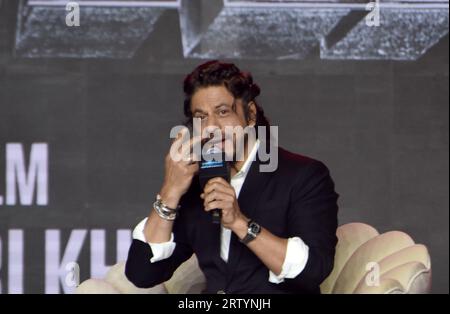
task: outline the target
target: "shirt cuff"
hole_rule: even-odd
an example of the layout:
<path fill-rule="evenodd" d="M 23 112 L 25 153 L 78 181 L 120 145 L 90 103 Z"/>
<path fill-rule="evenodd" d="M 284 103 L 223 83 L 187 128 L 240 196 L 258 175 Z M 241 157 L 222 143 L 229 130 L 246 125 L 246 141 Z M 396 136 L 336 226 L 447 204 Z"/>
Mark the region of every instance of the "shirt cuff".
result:
<path fill-rule="evenodd" d="M 154 263 L 158 261 L 169 258 L 172 254 L 175 248 L 176 244 L 174 241 L 174 236 L 172 232 L 169 242 L 153 243 L 147 242 L 145 238 L 144 231 L 145 225 L 148 218 L 145 218 L 136 226 L 132 233 L 133 239 L 148 243 L 150 245 L 153 255 L 149 262 Z"/>
<path fill-rule="evenodd" d="M 276 274 L 269 270 L 269 282 L 277 284 L 284 282 L 285 278 L 291 279 L 296 277 L 302 272 L 306 265 L 308 259 L 309 253 L 309 247 L 298 237 L 288 238 L 288 241 L 285 260 L 284 260 L 281 273 L 277 276 Z"/>

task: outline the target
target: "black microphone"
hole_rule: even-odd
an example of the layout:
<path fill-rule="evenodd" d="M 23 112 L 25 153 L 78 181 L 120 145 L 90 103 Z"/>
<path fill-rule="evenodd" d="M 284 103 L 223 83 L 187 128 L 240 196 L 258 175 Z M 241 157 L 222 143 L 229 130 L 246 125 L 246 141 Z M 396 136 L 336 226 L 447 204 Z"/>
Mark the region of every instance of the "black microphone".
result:
<path fill-rule="evenodd" d="M 221 177 L 229 183 L 230 177 L 230 167 L 229 163 L 225 161 L 225 154 L 219 147 L 212 145 L 206 152 L 205 156 L 202 155 L 201 160 L 199 166 L 199 180 L 202 191 L 203 191 L 206 184 L 210 179 L 217 177 Z M 212 213 L 212 222 L 219 224 L 221 223 L 221 214 L 222 214 L 220 209 L 215 209 L 211 211 Z"/>

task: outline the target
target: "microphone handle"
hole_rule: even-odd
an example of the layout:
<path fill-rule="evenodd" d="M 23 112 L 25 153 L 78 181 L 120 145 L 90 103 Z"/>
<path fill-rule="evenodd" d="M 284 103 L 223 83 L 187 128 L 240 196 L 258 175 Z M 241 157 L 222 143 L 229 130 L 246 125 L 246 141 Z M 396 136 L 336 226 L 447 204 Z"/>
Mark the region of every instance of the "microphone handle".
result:
<path fill-rule="evenodd" d="M 221 209 L 216 209 L 212 210 L 212 222 L 215 224 L 219 224 L 221 223 L 222 213 Z"/>

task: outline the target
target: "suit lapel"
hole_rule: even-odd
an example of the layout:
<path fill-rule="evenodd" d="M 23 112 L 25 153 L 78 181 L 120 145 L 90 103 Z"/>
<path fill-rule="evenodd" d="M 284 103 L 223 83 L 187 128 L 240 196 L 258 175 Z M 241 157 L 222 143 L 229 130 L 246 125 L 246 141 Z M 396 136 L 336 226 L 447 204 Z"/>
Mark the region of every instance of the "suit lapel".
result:
<path fill-rule="evenodd" d="M 251 219 L 257 209 L 260 195 L 262 195 L 263 190 L 267 182 L 270 178 L 271 173 L 267 172 L 260 172 L 259 167 L 262 163 L 257 156 L 256 159 L 252 164 L 250 168 L 240 192 L 238 199 L 239 206 L 243 214 L 247 217 Z M 227 262 L 229 276 L 227 281 L 231 281 L 240 259 L 243 250 L 246 245 L 241 243 L 239 239 L 234 232 L 232 232 L 230 244 L 228 263 Z"/>

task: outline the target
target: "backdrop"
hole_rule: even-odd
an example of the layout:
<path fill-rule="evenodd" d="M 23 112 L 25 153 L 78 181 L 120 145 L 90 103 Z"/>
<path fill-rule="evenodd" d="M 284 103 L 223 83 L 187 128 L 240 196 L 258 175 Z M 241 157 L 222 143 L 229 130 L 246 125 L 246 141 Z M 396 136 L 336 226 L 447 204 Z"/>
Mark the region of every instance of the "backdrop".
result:
<path fill-rule="evenodd" d="M 449 157 L 448 124 L 449 82 L 448 1 L 416 1 L 412 4 L 401 1 L 383 1 L 366 6 L 366 1 L 196 1 L 80 1 L 66 8 L 66 1 L 28 1 L 0 0 L 0 293 L 70 293 L 74 286 L 73 270 L 78 264 L 80 280 L 104 275 L 110 265 L 126 258 L 132 227 L 147 215 L 162 182 L 164 156 L 169 148 L 169 129 L 183 120 L 181 80 L 197 65 L 212 57 L 234 62 L 243 70 L 251 71 L 262 91 L 259 101 L 273 124 L 279 126 L 279 144 L 292 151 L 319 159 L 328 165 L 340 196 L 339 224 L 357 221 L 374 225 L 379 231 L 402 230 L 430 249 L 433 272 L 433 293 L 448 293 L 449 233 Z"/>

